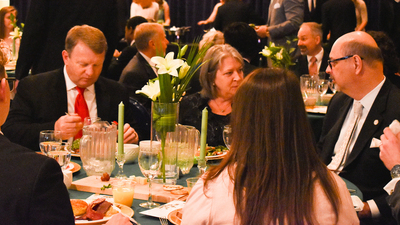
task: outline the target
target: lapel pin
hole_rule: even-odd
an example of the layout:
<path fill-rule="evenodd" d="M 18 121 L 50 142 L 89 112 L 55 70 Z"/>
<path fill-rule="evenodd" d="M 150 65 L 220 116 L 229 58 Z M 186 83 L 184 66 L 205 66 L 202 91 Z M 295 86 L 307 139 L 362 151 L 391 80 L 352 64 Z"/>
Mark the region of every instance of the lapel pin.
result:
<path fill-rule="evenodd" d="M 374 125 L 378 125 L 379 121 L 378 120 L 374 120 Z"/>

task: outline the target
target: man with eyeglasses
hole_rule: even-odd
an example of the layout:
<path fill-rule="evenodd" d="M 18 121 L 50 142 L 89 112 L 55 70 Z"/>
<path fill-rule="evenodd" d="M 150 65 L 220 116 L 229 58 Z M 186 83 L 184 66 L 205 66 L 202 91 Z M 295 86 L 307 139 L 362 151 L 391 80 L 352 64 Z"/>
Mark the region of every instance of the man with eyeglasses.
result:
<path fill-rule="evenodd" d="M 353 183 L 363 192 L 364 208 L 358 214 L 362 222 L 369 224 L 390 224 L 394 222 L 390 209 L 385 199 L 387 193 L 382 189 L 391 179 L 390 172 L 379 158 L 379 146 L 374 145 L 373 138 L 379 139 L 384 129 L 395 119 L 400 119 L 400 107 L 398 103 L 400 98 L 400 91 L 383 75 L 383 59 L 379 48 L 373 38 L 365 32 L 351 32 L 340 37 L 334 44 L 330 53 L 326 71 L 340 88 L 341 92 L 336 93 L 329 104 L 327 113 L 325 117 L 320 140 L 318 144 L 318 150 L 323 161 L 327 164 L 328 168 L 336 172 L 342 177 Z"/>

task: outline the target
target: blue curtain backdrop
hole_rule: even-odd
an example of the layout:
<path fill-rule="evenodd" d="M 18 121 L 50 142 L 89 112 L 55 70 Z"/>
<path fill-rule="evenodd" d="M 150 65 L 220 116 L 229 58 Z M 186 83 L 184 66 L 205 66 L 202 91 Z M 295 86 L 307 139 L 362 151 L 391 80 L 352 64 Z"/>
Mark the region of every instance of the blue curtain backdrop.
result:
<path fill-rule="evenodd" d="M 210 15 L 215 4 L 219 3 L 219 0 L 167 0 L 170 7 L 171 21 L 171 26 L 181 27 L 184 26 L 191 26 L 191 31 L 180 38 L 182 42 L 191 43 L 194 38 L 203 35 L 203 31 L 212 27 L 208 25 L 202 26 L 197 26 L 197 21 L 204 20 Z M 384 30 L 383 26 L 389 21 L 382 21 L 386 13 L 384 12 L 380 3 L 386 1 L 394 1 L 392 0 L 365 0 L 368 9 L 369 19 L 367 30 Z M 270 0 L 242 0 L 253 6 L 256 12 L 266 20 L 268 16 L 268 7 Z M 26 17 L 31 0 L 10 0 L 10 4 L 16 7 L 19 13 L 18 17 L 20 22 L 25 22 Z M 130 3 L 130 0 L 125 0 Z"/>

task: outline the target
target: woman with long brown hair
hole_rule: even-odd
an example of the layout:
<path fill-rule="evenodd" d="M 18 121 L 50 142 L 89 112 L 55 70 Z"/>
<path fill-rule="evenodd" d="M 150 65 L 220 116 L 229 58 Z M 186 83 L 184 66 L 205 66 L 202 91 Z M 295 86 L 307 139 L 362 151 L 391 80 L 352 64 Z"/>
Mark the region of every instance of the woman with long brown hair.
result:
<path fill-rule="evenodd" d="M 15 18 L 17 15 L 17 10 L 12 6 L 8 6 L 6 7 L 1 8 L 0 13 L 0 39 L 3 39 L 10 47 L 12 44 L 12 40 L 10 37 L 10 32 L 12 32 L 14 28 L 11 22 L 10 16 L 13 14 Z"/>
<path fill-rule="evenodd" d="M 316 153 L 301 94 L 298 80 L 294 74 L 286 70 L 274 69 L 258 69 L 246 77 L 238 89 L 233 99 L 231 121 L 233 139 L 230 153 L 221 163 L 218 167 L 211 168 L 195 185 L 183 210 L 183 219 L 182 224 L 327 224 L 359 224 L 358 219 L 352 204 L 350 195 L 343 180 L 333 173 L 321 162 Z"/>

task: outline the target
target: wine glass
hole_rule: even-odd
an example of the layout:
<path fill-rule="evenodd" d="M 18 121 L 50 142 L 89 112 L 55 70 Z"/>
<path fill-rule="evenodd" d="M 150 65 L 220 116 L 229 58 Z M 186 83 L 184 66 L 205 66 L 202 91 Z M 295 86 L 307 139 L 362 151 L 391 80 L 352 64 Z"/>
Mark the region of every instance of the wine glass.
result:
<path fill-rule="evenodd" d="M 154 208 L 159 206 L 160 204 L 153 202 L 152 197 L 152 181 L 160 172 L 162 161 L 161 146 L 160 142 L 152 141 L 140 141 L 139 146 L 140 150 L 139 151 L 139 155 L 138 160 L 140 169 L 143 175 L 148 178 L 149 184 L 149 193 L 148 202 L 139 204 L 142 208 Z"/>
<path fill-rule="evenodd" d="M 223 131 L 223 139 L 225 144 L 228 149 L 230 149 L 232 140 L 232 130 L 231 125 L 225 125 Z"/>
<path fill-rule="evenodd" d="M 48 152 L 51 151 L 52 148 L 55 148 L 61 145 L 62 140 L 61 137 L 61 133 L 60 131 L 48 130 L 42 130 L 44 131 L 40 131 L 39 138 L 39 144 L 41 152 L 45 155 L 48 156 Z"/>
<path fill-rule="evenodd" d="M 52 145 L 50 149 L 47 153 L 48 157 L 55 159 L 59 164 L 61 166 L 62 170 L 64 170 L 70 162 L 71 158 L 71 147 L 70 143 L 66 142 L 63 142 L 58 145 Z"/>
<path fill-rule="evenodd" d="M 318 82 L 318 90 L 317 88 L 319 95 L 320 101 L 322 101 L 322 96 L 327 93 L 328 87 L 328 83 L 329 81 L 325 79 L 319 79 Z"/>
<path fill-rule="evenodd" d="M 329 78 L 329 87 L 332 91 L 332 92 L 334 95 L 337 91 L 337 87 L 336 82 L 335 84 L 332 78 Z"/>
<path fill-rule="evenodd" d="M 119 170 L 116 176 L 115 177 L 120 179 L 127 178 L 127 177 L 123 172 L 123 167 L 126 160 L 125 158 L 125 154 L 123 153 L 119 153 L 117 152 L 115 156 L 116 157 L 116 161 L 119 167 Z"/>

